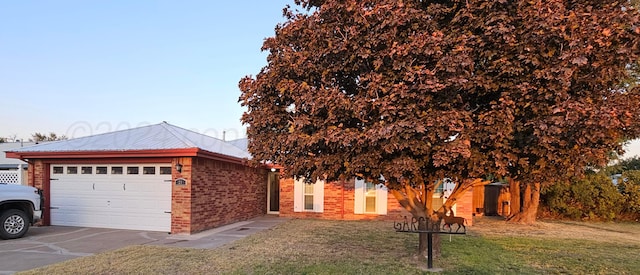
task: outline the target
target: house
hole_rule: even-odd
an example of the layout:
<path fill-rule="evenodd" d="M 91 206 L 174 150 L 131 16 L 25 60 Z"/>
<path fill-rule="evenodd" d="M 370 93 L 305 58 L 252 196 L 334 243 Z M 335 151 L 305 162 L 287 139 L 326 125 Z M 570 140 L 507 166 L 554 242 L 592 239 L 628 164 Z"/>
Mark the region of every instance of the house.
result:
<path fill-rule="evenodd" d="M 140 230 L 165 231 L 174 234 L 189 234 L 256 217 L 267 213 L 267 183 L 270 173 L 266 167 L 253 167 L 248 165 L 246 160 L 252 158 L 246 151 L 226 142 L 163 122 L 163 123 L 108 133 L 8 150 L 7 157 L 25 161 L 29 164 L 29 185 L 42 189 L 45 196 L 44 225 L 81 226 Z"/>
<path fill-rule="evenodd" d="M 300 179 L 284 178 L 279 181 L 280 194 L 279 215 L 284 217 L 330 219 L 335 220 L 377 220 L 400 221 L 406 216 L 411 217 L 410 213 L 401 207 L 395 197 L 389 194 L 387 189 L 384 185 L 377 182 L 373 182 L 357 177 L 341 181 L 329 182 L 319 180 L 312 184 L 306 183 Z M 468 190 L 453 207 L 456 216 L 464 217 L 470 225 L 472 224 L 473 212 L 472 206 L 473 190 Z M 439 208 L 446 200 L 447 188 L 440 188 L 434 196 L 434 209 Z"/>
<path fill-rule="evenodd" d="M 0 154 L 0 183 L 17 184 L 25 185 L 27 180 L 27 173 L 28 163 L 18 159 L 6 158 L 5 154 Z M 23 142 L 19 141 L 17 142 L 10 142 L 0 143 L 0 152 L 4 152 L 7 151 L 21 148 L 27 146 L 31 146 L 37 143 L 31 142 Z"/>
<path fill-rule="evenodd" d="M 329 182 L 319 180 L 314 183 L 307 183 L 303 180 L 284 177 L 280 177 L 279 170 L 273 168 L 268 180 L 268 214 L 276 214 L 283 217 L 328 219 L 335 220 L 390 220 L 400 221 L 406 216 L 411 217 L 410 213 L 400 206 L 397 200 L 391 195 L 383 184 L 375 183 L 356 177 L 341 181 Z M 455 215 L 464 217 L 469 224 L 473 224 L 473 190 L 469 189 L 465 194 L 453 207 Z M 434 209 L 438 209 L 446 200 L 456 184 L 449 180 L 444 182 L 436 192 L 434 196 Z M 230 142 L 247 151 L 247 139 L 241 139 Z"/>

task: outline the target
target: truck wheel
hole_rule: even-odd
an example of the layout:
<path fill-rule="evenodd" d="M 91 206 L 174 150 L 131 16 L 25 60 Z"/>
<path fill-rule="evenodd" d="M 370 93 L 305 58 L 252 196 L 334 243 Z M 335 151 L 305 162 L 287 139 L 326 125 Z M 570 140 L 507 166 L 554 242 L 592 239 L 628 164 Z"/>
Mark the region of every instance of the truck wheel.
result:
<path fill-rule="evenodd" d="M 22 237 L 27 231 L 29 227 L 29 221 L 26 214 L 23 211 L 15 209 L 10 209 L 3 212 L 0 216 L 0 239 L 13 239 Z"/>

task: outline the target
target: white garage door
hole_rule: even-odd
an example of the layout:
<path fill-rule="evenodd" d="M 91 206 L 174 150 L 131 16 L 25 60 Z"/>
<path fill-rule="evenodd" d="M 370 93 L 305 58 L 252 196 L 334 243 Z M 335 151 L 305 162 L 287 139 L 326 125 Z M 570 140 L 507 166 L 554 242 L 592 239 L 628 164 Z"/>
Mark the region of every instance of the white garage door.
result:
<path fill-rule="evenodd" d="M 134 165 L 130 164 L 116 165 L 81 165 L 51 165 L 50 203 L 51 209 L 51 224 L 55 225 L 112 228 L 171 232 L 171 166 L 167 164 L 146 164 Z"/>

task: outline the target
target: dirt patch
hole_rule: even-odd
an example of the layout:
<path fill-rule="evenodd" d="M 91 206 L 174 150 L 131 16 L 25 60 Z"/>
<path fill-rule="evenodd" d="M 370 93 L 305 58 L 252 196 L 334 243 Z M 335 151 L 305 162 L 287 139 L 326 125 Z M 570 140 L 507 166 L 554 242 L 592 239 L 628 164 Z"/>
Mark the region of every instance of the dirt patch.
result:
<path fill-rule="evenodd" d="M 617 243 L 626 244 L 635 244 L 640 245 L 640 223 L 617 223 L 562 221 L 541 220 L 531 225 L 512 223 L 508 223 L 504 219 L 497 217 L 474 217 L 474 226 L 469 228 L 468 234 L 484 236 L 519 236 L 551 238 L 568 239 L 579 239 Z"/>

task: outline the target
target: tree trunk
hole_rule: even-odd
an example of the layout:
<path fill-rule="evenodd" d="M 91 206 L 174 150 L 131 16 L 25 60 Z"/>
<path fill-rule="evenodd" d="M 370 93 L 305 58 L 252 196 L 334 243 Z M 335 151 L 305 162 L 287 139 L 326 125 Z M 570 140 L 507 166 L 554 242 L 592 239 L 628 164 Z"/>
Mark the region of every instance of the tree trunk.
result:
<path fill-rule="evenodd" d="M 510 179 L 509 182 L 509 188 L 511 197 L 510 198 L 510 205 L 511 211 L 509 219 L 517 215 L 521 212 L 521 197 L 520 182 Z"/>
<path fill-rule="evenodd" d="M 398 190 L 391 189 L 390 192 L 406 210 L 410 212 L 417 221 L 424 221 L 419 223 L 418 224 L 418 230 L 427 230 L 427 221 L 434 222 L 433 211 L 431 204 L 433 199 L 433 191 L 425 187 L 422 190 L 414 188 L 408 185 L 404 185 Z M 419 238 L 418 251 L 418 255 L 422 258 L 426 257 L 427 255 L 428 240 L 427 233 L 418 233 Z M 440 238 L 435 234 L 434 234 L 432 246 L 434 259 L 440 256 Z"/>
<path fill-rule="evenodd" d="M 535 223 L 537 217 L 537 213 L 539 204 L 541 184 L 539 183 L 532 184 L 526 184 L 523 196 L 523 210 L 509 219 L 509 221 L 514 222 L 530 224 Z"/>

